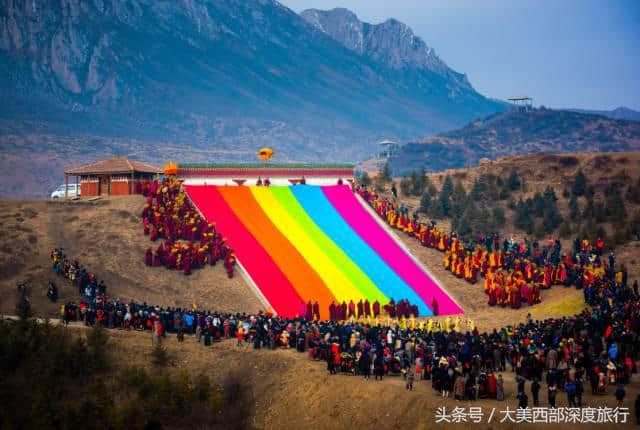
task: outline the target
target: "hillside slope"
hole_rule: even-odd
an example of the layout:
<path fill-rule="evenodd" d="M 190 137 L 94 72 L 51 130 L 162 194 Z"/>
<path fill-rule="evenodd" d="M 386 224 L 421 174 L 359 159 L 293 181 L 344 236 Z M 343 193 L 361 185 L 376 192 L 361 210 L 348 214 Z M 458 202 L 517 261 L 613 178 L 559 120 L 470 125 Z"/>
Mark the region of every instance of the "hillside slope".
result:
<path fill-rule="evenodd" d="M 485 160 L 474 167 L 462 169 L 448 169 L 424 174 L 428 180 L 423 191 L 430 196 L 428 209 L 419 214 L 424 222 L 436 218 L 438 224 L 447 230 L 460 228 L 460 219 L 464 218 L 473 225 L 472 232 L 473 238 L 496 232 L 507 238 L 545 240 L 549 238 L 560 238 L 565 248 L 570 249 L 574 238 L 596 240 L 599 233 L 604 233 L 604 239 L 609 249 L 615 248 L 618 262 L 625 264 L 629 272 L 629 279 L 640 279 L 640 260 L 637 256 L 640 248 L 640 152 L 608 153 L 533 154 L 500 158 L 496 160 Z M 544 196 L 548 188 L 554 191 L 557 201 L 553 204 L 562 218 L 561 223 L 550 230 L 543 229 L 544 217 L 536 216 L 534 208 L 529 210 L 533 231 L 526 232 L 517 222 L 519 200 L 536 207 L 536 195 Z M 462 206 L 468 206 L 472 202 L 480 212 L 472 217 L 469 213 L 443 216 L 437 208 L 443 186 L 449 177 L 455 190 L 459 187 L 466 193 Z M 402 179 L 394 178 L 400 203 L 409 208 L 411 213 L 421 210 L 421 195 L 407 194 L 402 191 Z M 578 172 L 583 172 L 586 178 L 586 188 L 594 193 L 590 199 L 588 193 L 575 197 L 575 214 L 571 208 L 573 186 Z M 610 200 L 613 186 L 617 189 L 625 207 L 624 216 L 616 217 L 608 213 L 614 200 Z M 387 197 L 391 197 L 390 183 L 377 184 L 378 189 Z M 515 171 L 519 185 L 508 190 L 510 177 Z M 494 208 L 501 208 L 505 220 L 496 220 Z M 477 192 L 482 196 L 474 199 L 473 192 Z"/>
<path fill-rule="evenodd" d="M 60 303 L 81 298 L 69 282 L 57 276 L 51 268 L 50 251 L 56 246 L 62 246 L 70 258 L 77 260 L 100 279 L 105 280 L 108 296 L 168 306 L 191 307 L 194 303 L 200 308 L 237 312 L 255 312 L 263 308 L 254 292 L 239 274 L 229 280 L 222 265 L 195 270 L 189 278 L 178 272 L 144 265 L 144 251 L 151 243 L 148 236 L 143 236 L 139 213 L 145 200 L 139 196 L 105 198 L 95 203 L 69 204 L 27 201 L 0 200 L 0 233 L 6 242 L 0 249 L 0 270 L 4 275 L 0 281 L 0 313 L 15 313 L 16 285 L 25 280 L 31 290 L 31 300 L 39 315 L 54 317 L 58 315 Z M 525 319 L 529 311 L 536 317 L 561 316 L 563 311 L 579 312 L 583 305 L 581 293 L 574 289 L 555 288 L 543 292 L 544 301 L 543 305 L 515 310 L 504 308 L 491 309 L 488 313 L 480 285 L 470 286 L 463 280 L 451 276 L 442 268 L 442 254 L 435 250 L 423 247 L 405 235 L 398 236 L 464 310 L 466 316 L 472 319 L 478 326 L 490 329 Z M 59 286 L 60 298 L 57 304 L 50 303 L 45 294 L 48 281 L 54 281 Z M 568 308 L 561 303 L 569 303 Z M 478 301 L 479 293 L 483 299 Z"/>
<path fill-rule="evenodd" d="M 630 151 L 640 149 L 640 123 L 635 121 L 615 120 L 592 114 L 544 109 L 535 109 L 530 111 L 512 110 L 495 114 L 468 124 L 462 128 L 438 135 L 428 137 L 403 145 L 400 149 L 389 161 L 393 174 L 404 175 L 414 170 L 424 169 L 428 171 L 437 171 L 449 168 L 461 168 L 476 165 L 481 158 L 493 159 L 505 156 L 540 152 L 585 152 Z"/>
<path fill-rule="evenodd" d="M 310 361 L 307 355 L 290 350 L 247 349 L 236 347 L 234 341 L 217 342 L 208 350 L 188 336 L 183 344 L 170 339 L 164 344 L 172 355 L 179 358 L 175 368 L 169 368 L 171 373 L 178 376 L 186 371 L 195 376 L 202 372 L 208 375 L 214 380 L 220 380 L 240 366 L 245 377 L 251 384 L 255 398 L 254 421 L 255 428 L 334 430 L 361 428 L 409 429 L 424 430 L 435 428 L 459 430 L 469 428 L 469 423 L 436 423 L 436 409 L 444 405 L 448 413 L 456 407 L 481 407 L 485 415 L 482 423 L 472 425 L 476 429 L 516 429 L 516 423 L 494 424 L 504 415 L 499 413 L 508 406 L 513 412 L 518 406 L 515 373 L 508 371 L 504 373 L 506 400 L 500 403 L 489 399 L 479 399 L 471 403 L 462 403 L 451 398 L 444 399 L 433 389 L 429 380 L 416 381 L 413 391 L 406 391 L 404 379 L 400 376 L 385 377 L 383 381 L 374 381 L 348 375 L 329 375 L 324 362 Z M 152 369 L 149 363 L 152 348 L 146 333 L 112 330 L 110 334 L 110 345 L 115 353 L 131 358 L 128 364 Z M 586 405 L 616 407 L 614 395 L 594 396 L 586 389 L 583 399 Z M 624 406 L 631 408 L 639 390 L 638 375 L 634 373 L 633 382 L 626 386 Z M 567 396 L 558 396 L 558 407 L 567 407 Z M 527 424 L 530 429 L 546 429 L 550 424 Z M 620 424 L 600 424 L 599 428 L 618 429 Z M 493 423 L 486 423 L 493 407 L 497 409 Z M 547 396 L 540 396 L 544 405 Z"/>
<path fill-rule="evenodd" d="M 58 284 L 60 295 L 59 303 L 79 299 L 78 293 L 67 280 L 57 276 L 51 267 L 50 252 L 55 247 L 63 247 L 69 258 L 78 261 L 107 285 L 107 294 L 112 297 L 169 306 L 190 307 L 195 304 L 201 308 L 254 313 L 263 307 L 240 275 L 229 280 L 221 264 L 196 270 L 188 277 L 177 271 L 144 266 L 144 251 L 153 244 L 143 233 L 139 214 L 144 203 L 143 196 L 128 196 L 102 200 L 95 203 L 66 204 L 41 201 L 0 201 L 0 231 L 5 243 L 0 249 L 0 271 L 3 275 L 0 281 L 0 312 L 14 313 L 16 284 L 26 280 L 31 289 L 31 300 L 40 315 L 57 316 L 59 305 L 52 304 L 46 297 L 47 284 L 50 280 Z"/>

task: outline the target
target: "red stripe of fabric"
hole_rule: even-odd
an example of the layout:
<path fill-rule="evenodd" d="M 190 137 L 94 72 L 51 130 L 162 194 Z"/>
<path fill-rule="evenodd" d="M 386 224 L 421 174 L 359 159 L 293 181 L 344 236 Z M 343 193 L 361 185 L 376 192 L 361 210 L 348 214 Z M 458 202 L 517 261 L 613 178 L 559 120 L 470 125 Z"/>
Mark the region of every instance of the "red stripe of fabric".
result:
<path fill-rule="evenodd" d="M 245 227 L 232 210 L 215 186 L 194 186 L 184 185 L 185 189 L 194 204 L 208 221 L 216 223 L 216 229 L 227 238 L 227 242 L 233 249 L 246 271 L 277 313 L 284 316 L 295 316 L 299 313 L 303 305 L 303 301 L 289 281 L 267 252 Z"/>

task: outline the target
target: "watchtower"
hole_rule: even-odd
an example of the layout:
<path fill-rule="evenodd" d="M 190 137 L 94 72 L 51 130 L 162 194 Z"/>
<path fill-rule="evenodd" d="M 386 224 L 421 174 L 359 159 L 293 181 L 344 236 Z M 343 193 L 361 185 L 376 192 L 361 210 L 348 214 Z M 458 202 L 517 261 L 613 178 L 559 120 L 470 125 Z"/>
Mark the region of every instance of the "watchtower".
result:
<path fill-rule="evenodd" d="M 516 110 L 522 110 L 527 111 L 531 109 L 533 105 L 533 99 L 527 96 L 515 96 L 507 99 Z"/>

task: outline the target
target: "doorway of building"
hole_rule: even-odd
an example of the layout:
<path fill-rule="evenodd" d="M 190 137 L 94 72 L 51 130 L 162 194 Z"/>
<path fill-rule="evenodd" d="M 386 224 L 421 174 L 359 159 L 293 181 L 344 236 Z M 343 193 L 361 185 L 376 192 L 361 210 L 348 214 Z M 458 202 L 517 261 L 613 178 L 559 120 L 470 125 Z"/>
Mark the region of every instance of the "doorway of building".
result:
<path fill-rule="evenodd" d="M 110 193 L 109 187 L 110 185 L 108 176 L 102 176 L 101 178 L 100 176 L 99 189 L 99 194 L 102 195 L 109 195 Z"/>

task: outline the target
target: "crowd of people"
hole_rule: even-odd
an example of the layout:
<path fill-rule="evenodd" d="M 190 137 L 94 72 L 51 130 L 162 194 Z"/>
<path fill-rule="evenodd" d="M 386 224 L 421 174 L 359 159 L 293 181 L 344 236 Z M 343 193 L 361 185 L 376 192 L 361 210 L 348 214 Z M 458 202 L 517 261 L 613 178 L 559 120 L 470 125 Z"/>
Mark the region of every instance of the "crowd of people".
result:
<path fill-rule="evenodd" d="M 616 279 L 626 282 L 627 272 L 625 266 L 615 269 L 615 255 L 611 252 L 607 259 L 604 254 L 605 244 L 602 238 L 591 244 L 588 240 L 576 239 L 572 250 L 563 250 L 560 240 L 549 240 L 545 243 L 525 241 L 518 242 L 512 238 L 507 239 L 495 234 L 469 241 L 462 241 L 455 232 L 448 232 L 437 226 L 435 221 L 424 223 L 419 221 L 417 214 L 410 216 L 408 208 L 363 187 L 359 187 L 356 192 L 371 205 L 378 215 L 392 227 L 412 236 L 424 246 L 438 250 L 444 254 L 443 265 L 452 274 L 473 284 L 483 277 L 483 288 L 488 297 L 487 305 L 520 308 L 524 303 L 531 305 L 542 302 L 541 289 L 549 289 L 553 285 L 574 286 L 579 289 L 597 288 L 598 284 Z"/>
<path fill-rule="evenodd" d="M 84 299 L 79 303 L 70 302 L 60 307 L 63 322 L 81 321 L 88 325 L 100 324 L 104 327 L 148 331 L 159 341 L 174 333 L 180 342 L 188 333 L 207 346 L 216 340 L 235 338 L 239 346 L 250 345 L 254 348 L 293 348 L 315 360 L 325 360 L 330 374 L 343 373 L 378 379 L 391 375 L 404 376 L 408 390 L 425 379 L 442 396 L 462 400 L 516 396 L 521 407 L 527 406 L 530 391 L 534 407 L 540 404 L 540 392 L 546 383 L 548 406 L 555 407 L 557 394 L 564 392 L 570 406 L 581 407 L 585 384 L 589 383 L 593 394 L 613 394 L 619 399 L 624 397 L 625 386 L 636 371 L 640 350 L 640 298 L 637 281 L 630 287 L 620 279 L 604 279 L 585 289 L 585 297 L 592 308 L 576 316 L 535 321 L 528 317 L 526 322 L 483 333 L 469 320 L 465 323 L 458 317 L 441 321 L 430 319 L 410 324 L 398 318 L 389 323 L 384 321 L 375 323 L 353 320 L 319 321 L 306 315 L 295 318 L 284 318 L 267 313 L 233 314 L 206 310 L 165 307 L 108 299 L 105 288 L 77 262 L 71 263 L 59 248 L 50 253 L 54 270 L 82 289 Z M 515 371 L 517 386 L 515 391 L 505 387 L 503 372 Z"/>
<path fill-rule="evenodd" d="M 58 247 L 51 251 L 50 256 L 53 269 L 56 274 L 69 280 L 78 290 L 78 294 L 90 300 L 98 296 L 106 294 L 106 286 L 103 280 L 98 281 L 95 274 L 91 273 L 76 260 L 72 261 L 67 258 L 63 248 Z M 57 301 L 58 295 L 58 289 L 54 282 L 49 282 L 47 295 L 53 302 Z"/>
<path fill-rule="evenodd" d="M 182 271 L 187 276 L 191 274 L 193 269 L 201 268 L 207 265 L 215 265 L 219 260 L 223 263 L 229 278 L 233 278 L 236 261 L 235 254 L 226 242 L 225 238 L 215 229 L 215 225 L 206 221 L 193 206 L 182 189 L 180 180 L 169 178 L 160 181 L 154 181 L 142 188 L 142 193 L 147 199 L 142 212 L 143 233 L 150 236 L 151 241 L 163 240 L 155 250 L 150 247 L 146 250 L 145 259 L 146 266 L 163 266 L 169 269 Z"/>
<path fill-rule="evenodd" d="M 371 304 L 368 299 L 363 300 L 361 299 L 356 303 L 351 299 L 348 304 L 344 301 L 337 304 L 333 301 L 329 306 L 329 312 L 330 320 L 337 321 L 351 319 L 376 318 L 382 315 L 391 318 L 404 318 L 419 317 L 419 312 L 418 307 L 405 299 L 397 301 L 397 303 L 392 297 L 389 302 L 383 306 L 376 300 Z M 310 301 L 306 306 L 306 314 L 307 319 L 313 319 L 313 317 L 319 316 L 317 302 L 312 305 Z"/>
<path fill-rule="evenodd" d="M 534 321 L 529 315 L 526 321 L 484 333 L 469 320 L 456 319 L 407 321 L 418 312 L 406 301 L 384 305 L 367 302 L 332 304 L 329 320 L 319 321 L 317 303 L 307 303 L 303 314 L 295 318 L 285 318 L 265 312 L 250 315 L 156 306 L 109 299 L 106 295 L 106 287 L 76 261 L 71 263 L 59 248 L 50 253 L 54 270 L 71 281 L 83 296 L 81 303 L 67 303 L 61 307 L 61 318 L 67 323 L 74 320 L 111 328 L 149 330 L 158 341 L 173 333 L 180 342 L 187 333 L 209 346 L 213 340 L 235 338 L 239 346 L 250 345 L 254 348 L 293 348 L 315 360 L 325 360 L 329 374 L 344 373 L 378 379 L 391 375 L 403 375 L 408 390 L 426 380 L 439 395 L 460 400 L 517 397 L 520 407 L 529 407 L 529 392 L 534 407 L 544 403 L 541 394 L 546 390 L 548 406 L 556 407 L 557 395 L 565 393 L 569 407 L 584 407 L 583 394 L 588 383 L 593 395 L 614 395 L 620 403 L 625 396 L 625 386 L 637 370 L 640 348 L 640 297 L 637 280 L 630 287 L 624 267 L 617 268 L 614 254 L 604 256 L 604 242 L 575 241 L 572 252 L 564 252 L 559 240 L 541 244 L 502 239 L 496 235 L 464 243 L 457 235 L 408 217 L 408 210 L 363 188 L 356 191 L 392 226 L 414 236 L 424 245 L 443 252 L 445 265 L 453 273 L 475 283 L 481 275 L 490 305 L 518 306 L 514 295 L 539 301 L 539 289 L 559 284 L 583 289 L 585 302 L 591 306 L 578 315 Z M 150 187 L 143 215 L 145 231 L 165 239 L 169 246 L 152 256 L 151 265 L 166 265 L 163 253 L 186 255 L 179 251 L 173 252 L 176 242 L 187 239 L 193 249 L 208 256 L 220 235 L 198 215 L 179 190 L 179 184 L 166 181 Z M 393 318 L 392 322 L 362 320 L 362 316 L 377 316 L 383 312 Z M 515 372 L 516 388 L 505 387 L 505 372 Z M 233 255 L 221 239 L 220 244 L 228 255 Z"/>

